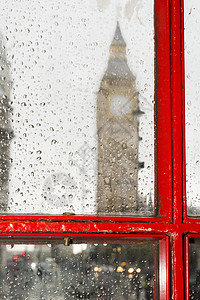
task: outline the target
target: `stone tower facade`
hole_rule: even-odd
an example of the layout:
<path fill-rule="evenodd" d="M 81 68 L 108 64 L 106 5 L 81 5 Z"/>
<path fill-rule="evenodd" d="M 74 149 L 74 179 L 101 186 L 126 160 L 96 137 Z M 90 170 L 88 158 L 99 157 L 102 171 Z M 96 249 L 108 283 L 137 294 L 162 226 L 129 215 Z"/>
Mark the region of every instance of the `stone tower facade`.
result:
<path fill-rule="evenodd" d="M 10 145 L 13 135 L 11 127 L 10 114 L 11 113 L 10 98 L 11 83 L 10 74 L 10 66 L 6 59 L 5 50 L 1 40 L 0 43 L 0 212 L 7 212 L 9 194 L 8 196 L 9 188 L 9 179 L 10 157 Z"/>
<path fill-rule="evenodd" d="M 98 176 L 97 199 L 97 210 L 98 214 L 107 214 L 130 215 L 136 213 L 138 209 L 138 194 L 137 190 L 138 174 L 138 121 L 137 116 L 140 112 L 139 107 L 139 99 L 135 84 L 135 78 L 128 67 L 126 53 L 126 44 L 122 36 L 118 22 L 114 37 L 110 47 L 110 55 L 107 68 L 101 83 L 97 98 L 97 119 L 98 141 Z"/>

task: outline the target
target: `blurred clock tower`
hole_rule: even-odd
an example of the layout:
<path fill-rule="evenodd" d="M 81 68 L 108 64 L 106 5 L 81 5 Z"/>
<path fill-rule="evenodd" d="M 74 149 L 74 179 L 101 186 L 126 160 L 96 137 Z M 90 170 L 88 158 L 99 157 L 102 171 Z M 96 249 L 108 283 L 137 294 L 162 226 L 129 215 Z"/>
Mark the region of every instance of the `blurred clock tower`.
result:
<path fill-rule="evenodd" d="M 139 99 L 135 84 L 135 78 L 128 66 L 126 54 L 126 44 L 122 36 L 119 23 L 117 24 L 115 35 L 110 47 L 110 54 L 107 69 L 102 79 L 97 99 L 97 119 L 98 141 L 98 176 L 97 199 L 97 210 L 98 214 L 108 214 L 127 215 L 136 214 L 138 210 L 138 193 L 137 188 L 139 163 L 138 162 L 138 143 L 139 139 L 138 130 L 138 115 L 142 113 L 139 108 Z"/>

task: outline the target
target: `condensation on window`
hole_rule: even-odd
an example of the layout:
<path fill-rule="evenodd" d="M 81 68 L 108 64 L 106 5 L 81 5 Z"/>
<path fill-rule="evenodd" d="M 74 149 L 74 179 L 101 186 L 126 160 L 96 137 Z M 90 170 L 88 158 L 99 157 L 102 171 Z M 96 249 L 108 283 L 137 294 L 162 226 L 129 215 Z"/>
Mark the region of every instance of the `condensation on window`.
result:
<path fill-rule="evenodd" d="M 200 238 L 198 237 L 196 238 L 189 238 L 189 299 L 192 300 L 198 300 L 200 297 Z"/>
<path fill-rule="evenodd" d="M 65 214 L 154 215 L 154 56 L 154 2 L 147 0 L 108 1 L 93 0 L 58 1 L 52 0 L 45 3 L 37 0 L 16 2 L 9 0 L 0 9 L 1 22 L 0 27 L 1 38 L 0 61 L 1 119 L 0 127 L 1 171 L 0 211 L 4 213 Z"/>
<path fill-rule="evenodd" d="M 199 147 L 200 125 L 200 111 L 199 106 L 200 84 L 200 76 L 199 72 L 200 64 L 199 56 L 200 48 L 200 40 L 198 34 L 200 27 L 199 12 L 200 14 L 200 5 L 199 1 L 191 1 L 185 0 L 185 10 L 184 14 L 185 22 L 185 88 L 186 92 L 185 96 L 186 118 L 186 177 L 187 199 L 188 214 L 191 216 L 200 215 L 200 156 Z"/>
<path fill-rule="evenodd" d="M 159 299 L 158 292 L 158 243 L 153 241 L 144 243 L 140 241 L 140 243 L 130 244 L 75 244 L 68 246 L 55 244 L 41 245 L 0 245 L 0 258 L 1 274 L 0 291 L 1 299 L 15 300 L 16 299 L 53 299 L 57 300 L 80 299 L 111 299 L 115 300 L 126 299 L 138 299 L 148 300 Z"/>

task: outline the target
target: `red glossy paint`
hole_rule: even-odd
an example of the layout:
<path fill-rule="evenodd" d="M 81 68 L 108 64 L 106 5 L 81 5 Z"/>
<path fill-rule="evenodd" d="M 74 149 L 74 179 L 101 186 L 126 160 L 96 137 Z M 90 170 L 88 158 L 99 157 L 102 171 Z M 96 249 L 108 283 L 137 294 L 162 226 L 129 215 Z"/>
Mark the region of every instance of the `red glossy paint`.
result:
<path fill-rule="evenodd" d="M 189 236 L 186 236 L 185 239 L 185 300 L 189 300 Z"/>
<path fill-rule="evenodd" d="M 155 1 L 155 29 L 156 33 L 155 37 L 156 45 L 156 59 L 155 78 L 156 76 L 155 84 L 156 116 L 157 120 L 156 133 L 157 153 L 157 157 L 155 157 L 155 161 L 157 161 L 156 175 L 157 175 L 156 179 L 158 191 L 159 216 L 164 216 L 166 221 L 171 221 L 172 215 L 172 148 L 171 143 L 172 139 L 171 106 L 171 80 L 170 73 L 171 69 L 170 64 L 170 18 L 169 1 L 163 0 L 161 1 Z"/>
<path fill-rule="evenodd" d="M 52 222 L 46 221 L 30 221 L 0 222 L 1 236 L 6 235 L 14 236 L 19 233 L 23 236 L 34 233 L 38 236 L 42 235 L 55 234 L 79 234 L 112 234 L 116 233 L 120 234 L 125 233 L 139 233 L 146 234 L 144 233 L 154 234 L 152 233 L 159 234 L 178 235 L 182 236 L 182 234 L 187 233 L 200 233 L 200 224 L 185 224 L 169 223 L 163 224 L 127 222 L 118 222 L 117 220 L 109 223 L 100 221 L 99 222 L 87 221 L 71 221 L 69 218 L 67 221 L 63 222 L 56 221 Z"/>
<path fill-rule="evenodd" d="M 36 243 L 55 240 L 61 242 L 65 236 L 71 237 L 74 241 L 85 242 L 106 239 L 110 241 L 117 239 L 123 243 L 135 238 L 159 238 L 159 244 L 160 300 L 181 300 L 189 298 L 188 273 L 188 237 L 184 241 L 184 236 L 189 233 L 194 234 L 200 233 L 200 220 L 196 218 L 188 218 L 186 208 L 185 173 L 185 167 L 184 92 L 184 39 L 183 0 L 155 0 L 155 44 L 156 60 L 155 71 L 156 129 L 156 149 L 155 153 L 156 169 L 156 179 L 158 210 L 158 216 L 152 218 L 89 216 L 50 216 L 46 215 L 36 216 L 27 215 L 23 216 L 0 216 L 0 238 L 2 243 L 18 243 L 34 241 Z M 186 290 L 184 290 L 184 275 L 186 283 Z"/>
<path fill-rule="evenodd" d="M 181 46 L 182 52 L 181 50 L 182 57 L 181 55 L 182 74 L 182 119 L 183 143 L 183 186 L 183 218 L 184 222 L 187 222 L 187 213 L 186 194 L 186 153 L 185 130 L 185 75 L 184 56 L 184 0 L 181 0 Z"/>
<path fill-rule="evenodd" d="M 159 299 L 170 299 L 169 289 L 168 286 L 170 281 L 169 272 L 169 237 L 166 237 L 166 240 L 162 239 L 159 240 L 159 283 L 160 291 Z"/>
<path fill-rule="evenodd" d="M 177 231 L 172 232 L 171 246 L 172 266 L 172 298 L 177 300 L 180 299 L 184 299 L 184 270 L 183 261 L 184 263 L 183 235 L 184 231 L 182 230 L 183 214 L 183 203 L 182 201 L 183 197 L 182 193 L 183 179 L 183 142 L 182 109 L 183 105 L 182 90 L 182 58 L 183 60 L 182 51 L 182 25 L 181 21 L 182 19 L 180 1 L 172 0 L 171 3 L 171 62 L 172 79 L 171 84 L 172 108 L 172 134 L 173 156 L 173 220 L 177 227 Z"/>

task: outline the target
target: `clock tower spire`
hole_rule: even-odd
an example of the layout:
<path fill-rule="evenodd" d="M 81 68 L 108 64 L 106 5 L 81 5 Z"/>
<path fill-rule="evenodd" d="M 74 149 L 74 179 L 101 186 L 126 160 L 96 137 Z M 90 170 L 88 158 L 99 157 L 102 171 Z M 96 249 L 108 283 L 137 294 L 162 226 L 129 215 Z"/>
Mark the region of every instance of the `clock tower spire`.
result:
<path fill-rule="evenodd" d="M 97 212 L 100 214 L 111 214 L 130 215 L 137 212 L 138 206 L 137 184 L 138 178 L 138 121 L 137 116 L 140 111 L 139 106 L 138 92 L 136 91 L 135 78 L 128 66 L 126 54 L 126 44 L 123 38 L 118 21 L 114 37 L 110 47 L 110 55 L 107 68 L 101 83 L 97 98 L 97 119 L 98 141 L 98 175 L 97 198 Z"/>

